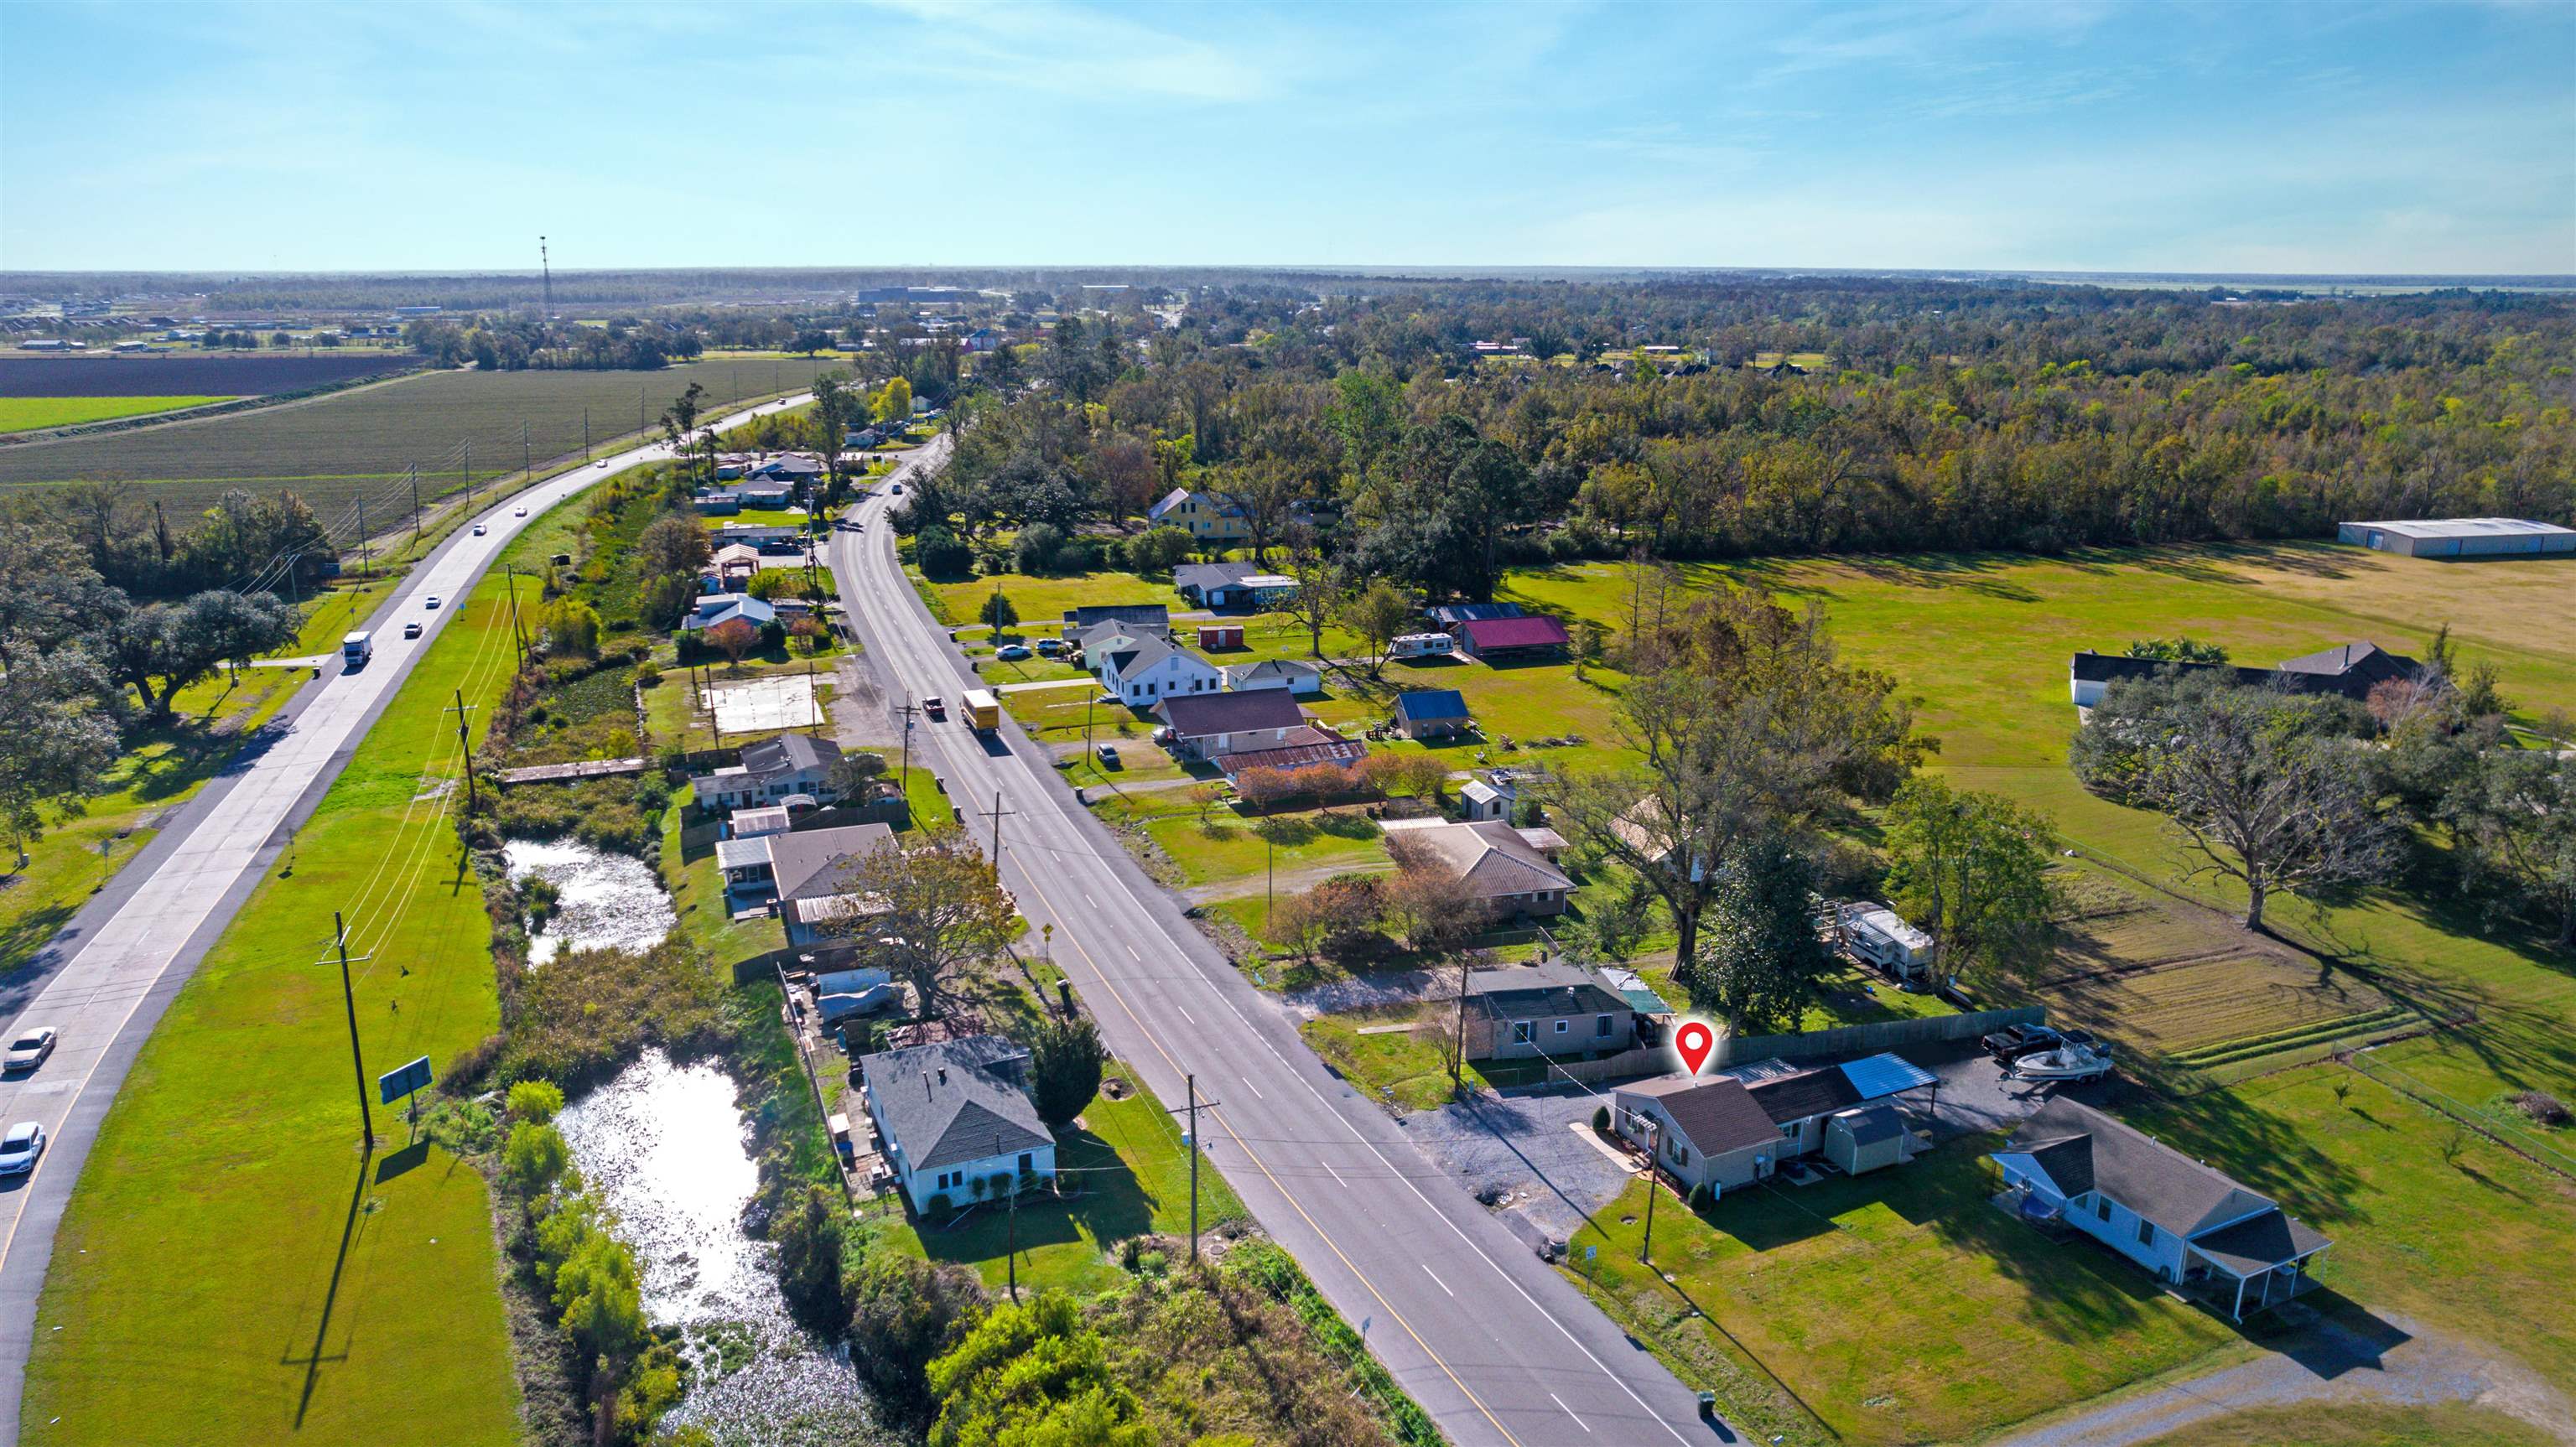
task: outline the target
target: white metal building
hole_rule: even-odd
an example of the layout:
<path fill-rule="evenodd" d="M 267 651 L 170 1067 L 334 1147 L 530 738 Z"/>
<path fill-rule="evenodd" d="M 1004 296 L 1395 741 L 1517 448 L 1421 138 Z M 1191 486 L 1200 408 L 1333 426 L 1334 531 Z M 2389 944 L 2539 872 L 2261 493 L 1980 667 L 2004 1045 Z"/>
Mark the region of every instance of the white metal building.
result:
<path fill-rule="evenodd" d="M 2576 530 L 2540 521 L 2505 518 L 2464 518 L 2435 520 L 2352 522 L 2339 524 L 2338 535 L 2341 542 L 2409 556 L 2448 559 L 2576 555 Z"/>

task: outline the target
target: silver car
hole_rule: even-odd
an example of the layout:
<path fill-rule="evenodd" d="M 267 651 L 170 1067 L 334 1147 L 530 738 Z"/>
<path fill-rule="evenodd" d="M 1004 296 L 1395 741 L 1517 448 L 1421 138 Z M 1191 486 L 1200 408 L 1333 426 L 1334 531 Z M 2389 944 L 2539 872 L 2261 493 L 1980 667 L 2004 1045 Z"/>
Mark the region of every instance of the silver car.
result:
<path fill-rule="evenodd" d="M 0 1068 L 11 1074 L 33 1071 L 54 1051 L 58 1042 L 58 1032 L 53 1026 L 27 1027 L 9 1046 L 4 1061 L 0 1061 Z"/>
<path fill-rule="evenodd" d="M 32 1172 L 48 1141 L 47 1134 L 39 1123 L 28 1121 L 12 1125 L 0 1139 L 0 1178 L 21 1176 Z"/>

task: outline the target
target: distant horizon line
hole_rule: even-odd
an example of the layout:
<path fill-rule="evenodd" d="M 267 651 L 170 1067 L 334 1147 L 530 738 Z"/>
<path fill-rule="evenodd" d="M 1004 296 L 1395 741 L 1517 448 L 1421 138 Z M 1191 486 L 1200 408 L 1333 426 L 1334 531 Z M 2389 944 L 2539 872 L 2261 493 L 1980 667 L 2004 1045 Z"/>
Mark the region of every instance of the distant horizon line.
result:
<path fill-rule="evenodd" d="M 1968 266 L 1942 267 L 1802 266 L 1798 265 L 1365 263 L 1031 262 L 996 263 L 901 262 L 744 265 L 700 264 L 567 267 L 562 277 L 728 273 L 748 275 L 834 273 L 968 274 L 1002 272 L 1244 272 L 1415 279 L 1510 277 L 1703 275 L 1950 278 L 2100 278 L 2181 282 L 2388 283 L 2539 283 L 2576 287 L 2576 272 L 2356 272 Z M 0 268 L 0 286 L 16 279 L 140 277 L 192 278 L 415 277 L 540 278 L 544 271 L 514 267 L 254 268 L 213 266 L 193 268 Z"/>

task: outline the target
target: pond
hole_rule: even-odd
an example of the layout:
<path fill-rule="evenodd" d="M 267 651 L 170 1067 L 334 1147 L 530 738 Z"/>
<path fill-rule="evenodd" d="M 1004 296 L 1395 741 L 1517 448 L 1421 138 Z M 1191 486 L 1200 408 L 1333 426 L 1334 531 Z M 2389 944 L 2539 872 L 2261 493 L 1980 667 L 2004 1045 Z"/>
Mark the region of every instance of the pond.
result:
<path fill-rule="evenodd" d="M 559 893 L 558 908 L 543 930 L 530 938 L 530 963 L 541 965 L 566 950 L 601 947 L 640 952 L 660 943 L 678 919 L 655 868 L 631 855 L 612 852 L 572 839 L 557 840 L 509 840 L 503 848 L 509 877 L 516 884 L 533 875 L 555 886 Z"/>
<path fill-rule="evenodd" d="M 864 1393 L 845 1360 L 794 1324 L 776 1283 L 768 1244 L 746 1235 L 742 1218 L 757 1189 L 757 1172 L 730 1078 L 711 1064 L 677 1065 L 658 1050 L 647 1053 L 613 1080 L 564 1109 L 557 1121 L 590 1192 L 618 1218 L 614 1233 L 634 1250 L 642 1273 L 642 1308 L 655 1326 L 683 1328 L 691 1378 L 687 1398 L 665 1419 L 663 1431 L 696 1425 L 721 1443 L 760 1447 L 878 1440 Z"/>

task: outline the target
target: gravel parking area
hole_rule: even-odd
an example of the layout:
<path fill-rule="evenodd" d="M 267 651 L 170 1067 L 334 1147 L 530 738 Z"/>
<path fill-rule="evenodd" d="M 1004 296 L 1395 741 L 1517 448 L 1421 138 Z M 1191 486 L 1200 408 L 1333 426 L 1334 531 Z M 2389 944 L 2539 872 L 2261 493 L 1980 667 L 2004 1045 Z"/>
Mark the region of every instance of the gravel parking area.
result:
<path fill-rule="evenodd" d="M 1565 1240 L 1582 1224 L 1584 1216 L 1615 1198 L 1631 1178 L 1630 1173 L 1593 1143 L 1588 1124 L 1600 1099 L 1571 1087 L 1555 1093 L 1486 1097 L 1405 1116 L 1406 1127 L 1425 1151 L 1480 1199 L 1492 1203 L 1510 1197 L 1505 1210 L 1550 1239 Z"/>

